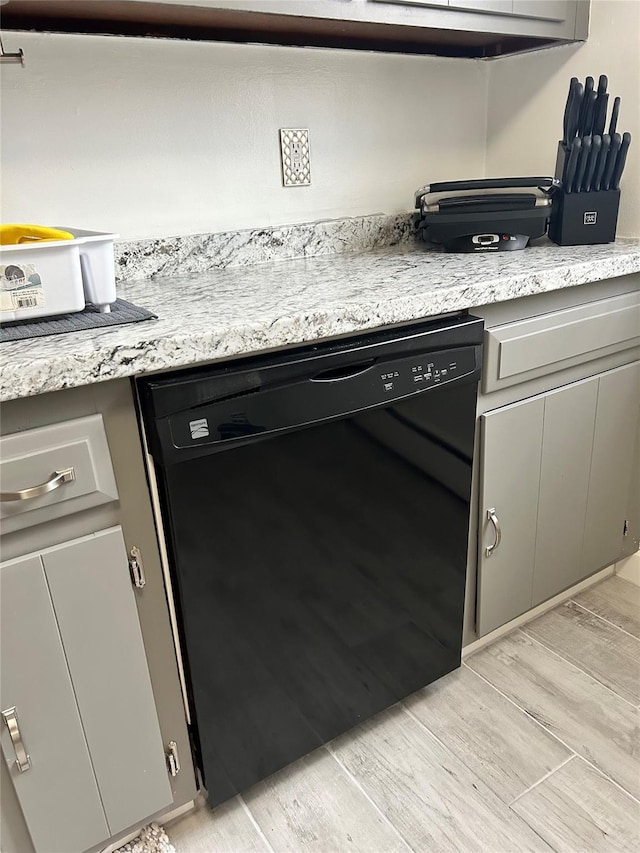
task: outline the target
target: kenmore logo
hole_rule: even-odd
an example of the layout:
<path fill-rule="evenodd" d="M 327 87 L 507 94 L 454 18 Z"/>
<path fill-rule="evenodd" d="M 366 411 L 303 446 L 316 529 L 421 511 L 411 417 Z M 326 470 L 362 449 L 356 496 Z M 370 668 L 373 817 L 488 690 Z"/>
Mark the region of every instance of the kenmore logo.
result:
<path fill-rule="evenodd" d="M 209 437 L 209 430 L 207 418 L 200 419 L 189 422 L 189 426 L 192 440 L 193 440 Z"/>

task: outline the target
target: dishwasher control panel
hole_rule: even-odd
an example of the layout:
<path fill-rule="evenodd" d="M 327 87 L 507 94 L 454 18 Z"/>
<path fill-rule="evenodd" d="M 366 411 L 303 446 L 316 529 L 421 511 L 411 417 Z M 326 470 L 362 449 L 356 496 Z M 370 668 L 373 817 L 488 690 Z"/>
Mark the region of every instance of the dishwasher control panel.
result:
<path fill-rule="evenodd" d="M 399 393 L 405 394 L 425 389 L 432 386 L 439 385 L 470 373 L 475 369 L 475 353 L 471 347 L 443 352 L 423 354 L 398 363 L 391 363 L 378 367 L 382 390 L 387 394 L 395 396 Z"/>
<path fill-rule="evenodd" d="M 474 374 L 479 375 L 479 347 L 469 346 L 419 353 L 388 360 L 375 360 L 343 365 L 311 375 L 302 375 L 293 382 L 272 381 L 265 371 L 262 375 L 262 387 L 158 420 L 158 431 L 168 439 L 167 444 L 177 450 L 209 446 L 222 446 L 228 443 L 263 438 L 270 434 L 307 426 L 337 417 L 344 417 L 380 405 L 392 405 L 396 402 Z"/>

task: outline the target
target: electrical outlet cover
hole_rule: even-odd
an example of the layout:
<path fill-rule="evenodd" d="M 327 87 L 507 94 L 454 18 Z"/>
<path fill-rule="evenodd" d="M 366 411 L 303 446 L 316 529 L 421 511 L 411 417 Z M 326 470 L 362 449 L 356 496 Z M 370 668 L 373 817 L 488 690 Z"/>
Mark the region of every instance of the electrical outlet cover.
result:
<path fill-rule="evenodd" d="M 294 186 L 304 186 L 310 184 L 310 160 L 309 133 L 308 129 L 296 129 L 286 128 L 280 130 L 280 138 L 283 184 L 285 187 Z"/>

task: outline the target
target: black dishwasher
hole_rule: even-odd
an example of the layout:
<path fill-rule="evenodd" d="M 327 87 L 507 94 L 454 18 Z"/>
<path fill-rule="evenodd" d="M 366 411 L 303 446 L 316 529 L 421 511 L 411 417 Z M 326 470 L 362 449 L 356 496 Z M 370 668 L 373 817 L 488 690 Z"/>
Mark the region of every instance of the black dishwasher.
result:
<path fill-rule="evenodd" d="M 196 755 L 212 805 L 223 801 L 460 665 L 477 384 L 480 376 L 483 322 L 477 318 L 460 315 L 301 348 L 137 380 L 142 414 L 158 484 L 186 669 Z"/>

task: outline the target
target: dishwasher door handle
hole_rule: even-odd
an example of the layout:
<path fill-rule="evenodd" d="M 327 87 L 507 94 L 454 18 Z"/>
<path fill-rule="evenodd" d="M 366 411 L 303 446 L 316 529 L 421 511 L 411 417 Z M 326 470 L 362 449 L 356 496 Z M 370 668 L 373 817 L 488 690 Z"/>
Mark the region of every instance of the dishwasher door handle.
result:
<path fill-rule="evenodd" d="M 500 544 L 502 536 L 501 526 L 497 515 L 495 507 L 491 508 L 487 509 L 487 520 L 493 525 L 495 536 L 493 544 L 485 548 L 485 556 L 490 558 Z"/>
<path fill-rule="evenodd" d="M 354 378 L 363 374 L 370 370 L 375 365 L 376 359 L 371 358 L 367 360 L 337 368 L 330 368 L 310 377 L 310 381 L 315 382 L 334 382 Z"/>

